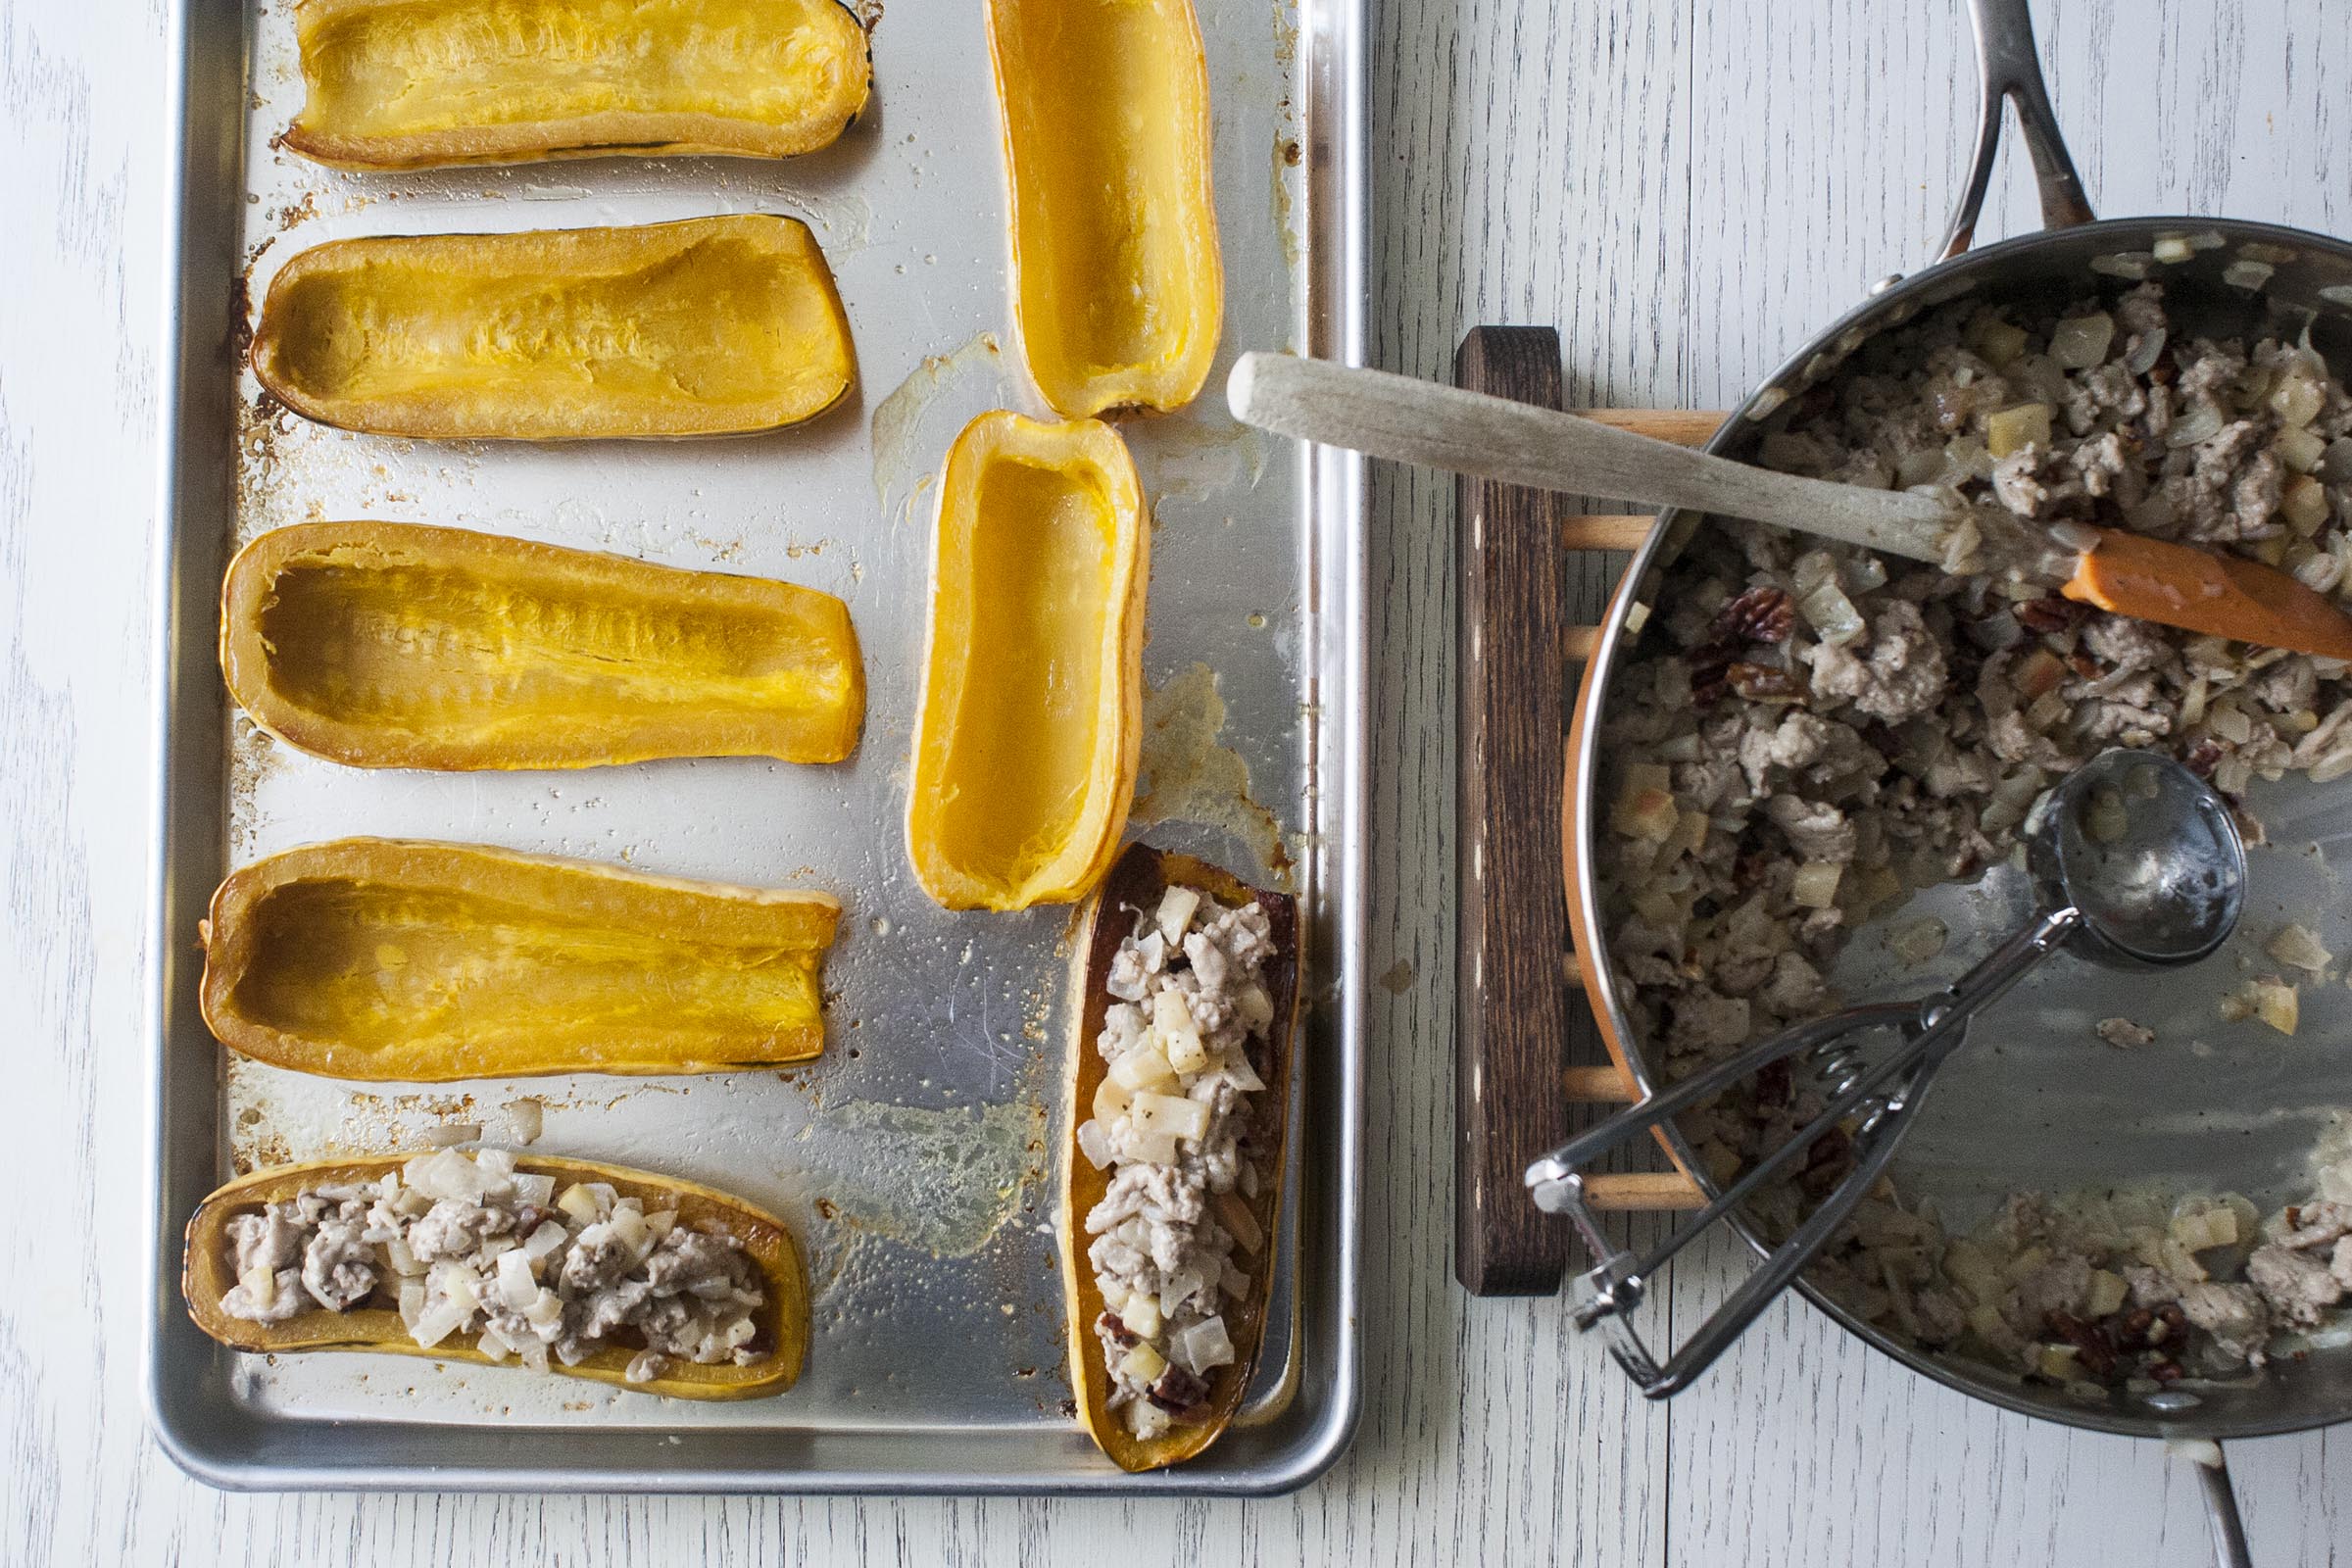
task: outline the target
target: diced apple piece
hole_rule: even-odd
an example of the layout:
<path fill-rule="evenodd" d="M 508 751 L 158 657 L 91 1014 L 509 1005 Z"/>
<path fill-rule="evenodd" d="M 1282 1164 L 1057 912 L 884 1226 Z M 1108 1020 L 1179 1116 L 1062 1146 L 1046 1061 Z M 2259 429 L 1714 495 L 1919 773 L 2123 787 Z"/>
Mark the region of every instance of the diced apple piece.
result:
<path fill-rule="evenodd" d="M 1148 1340 L 1131 1348 L 1119 1365 L 1118 1371 L 1121 1378 L 1147 1388 L 1156 1382 L 1166 1369 L 1166 1360 Z"/>
<path fill-rule="evenodd" d="M 1146 1137 L 1163 1134 L 1172 1138 L 1197 1140 L 1205 1135 L 1210 1111 L 1206 1103 L 1184 1097 L 1146 1092 L 1136 1096 L 1130 1113 L 1137 1130 Z"/>
<path fill-rule="evenodd" d="M 1118 1309 L 1121 1320 L 1130 1331 L 1147 1341 L 1156 1338 L 1163 1324 L 1163 1318 L 1155 1296 L 1148 1291 L 1139 1291 L 1129 1296 Z"/>
<path fill-rule="evenodd" d="M 1793 877 L 1790 895 L 1793 902 L 1801 906 L 1818 909 L 1833 907 L 1837 902 L 1837 891 L 1844 868 L 1839 863 L 1827 861 L 1808 861 L 1800 866 Z"/>
<path fill-rule="evenodd" d="M 2031 403 L 2000 410 L 1986 416 L 1986 448 L 1996 460 L 2008 457 L 2033 445 L 2047 449 L 2051 441 L 2052 410 L 2048 404 Z"/>
<path fill-rule="evenodd" d="M 1155 923 L 1161 935 L 1170 947 L 1179 946 L 1200 903 L 1200 895 L 1197 890 L 1179 885 L 1172 885 L 1166 888 L 1155 914 Z"/>

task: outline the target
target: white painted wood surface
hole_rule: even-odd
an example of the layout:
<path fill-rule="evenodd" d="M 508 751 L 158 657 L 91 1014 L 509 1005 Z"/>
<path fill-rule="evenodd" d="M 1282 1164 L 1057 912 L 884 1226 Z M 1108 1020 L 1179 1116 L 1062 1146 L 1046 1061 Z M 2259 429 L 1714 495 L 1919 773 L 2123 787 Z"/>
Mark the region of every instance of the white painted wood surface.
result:
<path fill-rule="evenodd" d="M 1383 473 L 1375 497 L 1377 829 L 1371 1059 L 1366 1413 L 1356 1449 L 1330 1479 L 1288 1500 L 1152 1506 L 1024 1501 L 221 1496 L 181 1479 L 142 1432 L 138 1382 L 140 1079 L 150 566 L 164 166 L 162 16 L 154 4 L 8 0 L 0 16 L 0 991 L 14 1005 L 6 1057 L 12 1178 L 36 1197 L 0 1223 L 0 1564 L 642 1564 L 1333 1562 L 2189 1564 L 2206 1560 L 2194 1484 L 2146 1446 L 2076 1434 L 1976 1406 L 1841 1341 L 1807 1309 L 1780 1307 L 1708 1383 L 1665 1411 L 1638 1405 L 1594 1347 L 1574 1342 L 1557 1301 L 1468 1301 L 1449 1273 L 1450 480 Z M 1722 405 L 1879 274 L 1921 262 L 1940 228 L 1971 118 L 1964 23 L 1949 0 L 1389 0 L 1374 7 L 1375 358 L 1392 368 L 1441 375 L 1462 329 L 1481 320 L 1558 323 L 1580 400 Z M 2038 8 L 2060 112 L 2102 211 L 2220 211 L 2342 232 L 2352 225 L 2352 19 L 2332 0 L 2047 0 Z M 2259 1562 L 2352 1562 L 2352 1429 L 2233 1448 Z M 1675 1281 L 1674 1311 L 1702 1311 L 1732 1276 L 1720 1250 Z"/>

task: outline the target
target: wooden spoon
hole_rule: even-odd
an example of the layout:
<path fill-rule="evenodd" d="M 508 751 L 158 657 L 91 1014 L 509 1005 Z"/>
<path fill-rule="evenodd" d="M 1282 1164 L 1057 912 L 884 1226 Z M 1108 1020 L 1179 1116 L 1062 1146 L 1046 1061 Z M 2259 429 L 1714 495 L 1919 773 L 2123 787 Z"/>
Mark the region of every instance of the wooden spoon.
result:
<path fill-rule="evenodd" d="M 1277 354 L 1248 353 L 1235 364 L 1227 392 L 1234 416 L 1261 429 L 1390 459 L 1534 487 L 1761 521 L 1906 558 L 1939 564 L 1967 510 L 1927 495 L 1845 485 L 1768 470 L 1613 428 L 1577 416 L 1403 376 Z M 2352 615 L 2281 570 L 2255 562 L 2115 530 L 2068 528 L 2072 546 L 2050 536 L 2036 560 L 1991 563 L 2048 575 L 2067 598 L 2136 618 L 2296 652 L 2352 661 Z"/>

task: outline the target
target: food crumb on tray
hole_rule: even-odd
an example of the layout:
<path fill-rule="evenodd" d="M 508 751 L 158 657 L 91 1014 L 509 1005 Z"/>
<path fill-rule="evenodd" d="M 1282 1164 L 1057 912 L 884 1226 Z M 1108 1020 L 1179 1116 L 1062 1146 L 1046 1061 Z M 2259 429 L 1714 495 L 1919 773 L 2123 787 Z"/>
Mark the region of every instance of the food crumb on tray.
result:
<path fill-rule="evenodd" d="M 2094 1028 L 2098 1038 L 2108 1045 L 2121 1049 L 2142 1047 L 2152 1044 L 2156 1038 L 2156 1032 L 2127 1017 L 2117 1016 L 2100 1020 Z"/>

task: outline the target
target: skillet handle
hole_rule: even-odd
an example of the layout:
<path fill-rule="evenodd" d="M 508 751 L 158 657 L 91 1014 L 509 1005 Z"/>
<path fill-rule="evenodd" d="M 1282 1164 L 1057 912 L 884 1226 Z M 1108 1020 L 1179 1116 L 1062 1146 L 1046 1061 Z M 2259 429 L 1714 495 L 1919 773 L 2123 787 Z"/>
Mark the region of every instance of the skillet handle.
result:
<path fill-rule="evenodd" d="M 2029 0 L 1971 0 L 1981 77 L 1982 111 L 1970 172 L 1938 259 L 1948 261 L 1969 249 L 1989 184 L 2002 128 L 2005 101 L 2016 101 L 2022 133 L 2035 170 L 2044 226 L 2053 229 L 2090 222 L 2095 216 L 2066 148 L 2038 63 Z"/>
<path fill-rule="evenodd" d="M 1560 649 L 1567 621 L 1558 529 L 1565 505 L 1553 493 L 1464 475 L 1457 480 L 1457 803 L 1455 1274 L 1472 1295 L 1545 1295 L 1557 1290 L 1566 1272 L 1570 1235 L 1527 1200 L 1520 1174 L 1529 1151 L 1550 1148 L 1568 1136 L 1570 1107 L 1560 1086 L 1579 1004 L 1562 969 L 1570 947 L 1561 872 L 1560 825 L 1568 689 Z M 1457 352 L 1454 376 L 1463 387 L 1556 411 L 1564 404 L 1559 336 L 1549 328 L 1480 326 L 1467 333 Z"/>

